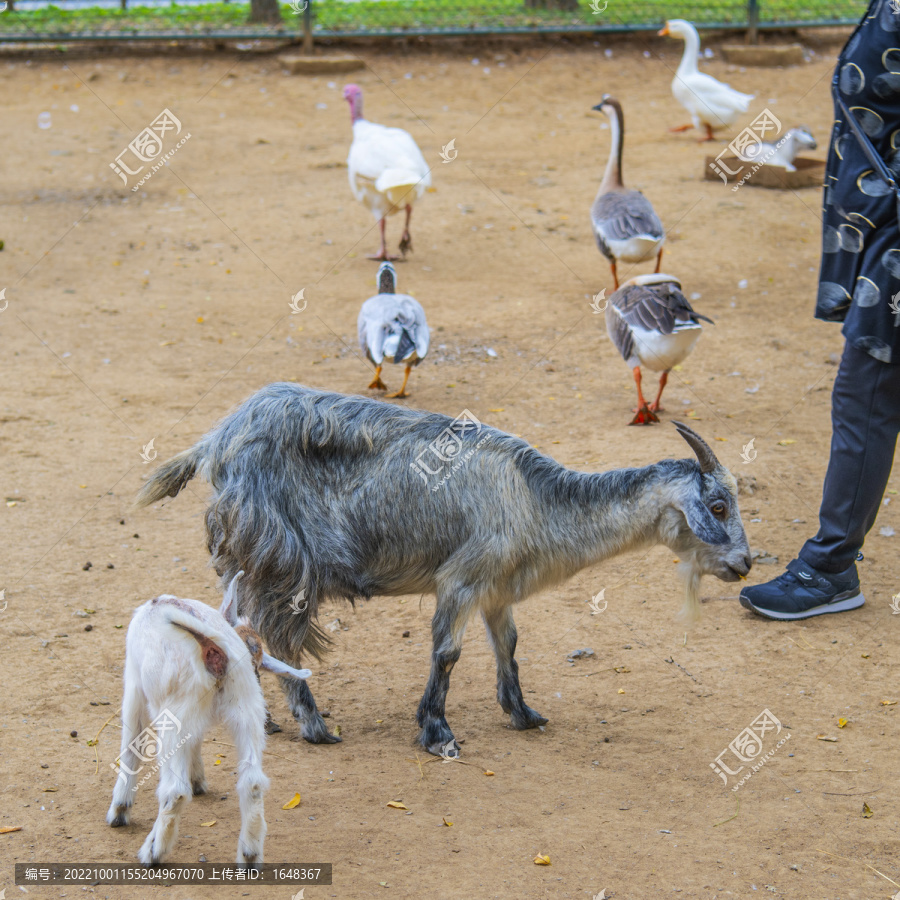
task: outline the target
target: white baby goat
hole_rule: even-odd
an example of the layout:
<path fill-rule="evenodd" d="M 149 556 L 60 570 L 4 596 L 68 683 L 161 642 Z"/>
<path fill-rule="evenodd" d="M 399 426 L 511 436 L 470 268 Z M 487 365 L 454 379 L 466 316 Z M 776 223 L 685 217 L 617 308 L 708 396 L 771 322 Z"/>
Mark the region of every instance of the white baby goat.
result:
<path fill-rule="evenodd" d="M 129 824 L 139 771 L 146 762 L 159 769 L 159 814 L 137 857 L 146 865 L 158 865 L 175 845 L 182 808 L 192 797 L 208 791 L 201 756 L 203 736 L 216 719 L 224 722 L 232 733 L 239 757 L 237 782 L 242 822 L 238 845 L 237 864 L 261 863 L 267 826 L 264 817 L 264 794 L 269 784 L 262 768 L 262 753 L 265 741 L 266 708 L 258 676 L 259 669 L 298 679 L 307 679 L 312 672 L 292 668 L 263 652 L 260 638 L 244 618 L 237 620 L 237 581 L 244 572 L 239 572 L 228 586 L 219 612 L 198 601 L 163 594 L 137 608 L 127 631 L 120 766 L 107 821 L 113 827 Z"/>

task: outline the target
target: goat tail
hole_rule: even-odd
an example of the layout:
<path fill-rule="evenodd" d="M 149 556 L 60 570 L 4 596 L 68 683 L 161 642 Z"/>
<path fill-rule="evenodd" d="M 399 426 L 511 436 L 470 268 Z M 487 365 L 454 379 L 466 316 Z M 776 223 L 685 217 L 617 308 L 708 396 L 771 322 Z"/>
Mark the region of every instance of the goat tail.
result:
<path fill-rule="evenodd" d="M 678 617 L 686 626 L 691 626 L 697 623 L 701 617 L 701 608 L 699 590 L 702 574 L 698 566 L 693 562 L 682 562 L 679 566 L 679 574 L 682 580 L 684 589 L 684 601 Z"/>
<path fill-rule="evenodd" d="M 178 454 L 160 466 L 140 489 L 135 502 L 136 507 L 145 507 L 166 497 L 175 497 L 196 474 L 202 458 L 200 444 Z"/>

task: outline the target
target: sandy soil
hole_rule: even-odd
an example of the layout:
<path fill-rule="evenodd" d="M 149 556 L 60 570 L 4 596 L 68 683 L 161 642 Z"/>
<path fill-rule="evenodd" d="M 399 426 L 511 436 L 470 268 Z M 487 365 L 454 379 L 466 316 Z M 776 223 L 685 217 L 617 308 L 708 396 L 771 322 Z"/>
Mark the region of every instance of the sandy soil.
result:
<path fill-rule="evenodd" d="M 2 234 L 3 336 L 0 450 L 4 459 L 0 676 L 6 696 L 0 752 L 0 826 L 23 826 L 0 837 L 0 885 L 11 898 L 14 861 L 131 862 L 155 815 L 155 798 L 142 791 L 133 826 L 113 832 L 103 823 L 114 778 L 125 629 L 134 606 L 163 591 L 217 602 L 201 529 L 206 488 L 199 482 L 164 507 L 135 512 L 130 503 L 148 470 L 139 453 L 151 438 L 161 460 L 188 446 L 232 406 L 267 382 L 289 379 L 344 392 L 364 392 L 371 371 L 355 350 L 356 312 L 374 286 L 374 223 L 348 192 L 345 163 L 351 132 L 338 81 L 284 76 L 272 58 L 6 63 L 0 69 L 5 124 Z M 687 634 L 674 616 L 681 602 L 671 552 L 617 558 L 527 602 L 518 610 L 522 680 L 529 703 L 551 719 L 544 732 L 512 732 L 494 698 L 493 661 L 480 623 L 473 622 L 449 692 L 448 719 L 464 745 L 464 765 L 426 758 L 415 745 L 414 713 L 428 670 L 430 597 L 391 598 L 327 610 L 325 621 L 339 620 L 334 653 L 314 670 L 313 691 L 344 739 L 331 747 L 291 741 L 296 730 L 275 682 L 263 686 L 285 729 L 268 741 L 268 862 L 333 862 L 334 886 L 306 888 L 305 897 L 482 898 L 688 897 L 888 898 L 900 882 L 896 757 L 898 673 L 896 540 L 877 531 L 900 523 L 896 496 L 879 518 L 860 569 L 868 604 L 858 612 L 790 625 L 755 619 L 739 607 L 734 586 L 705 581 L 704 620 Z M 613 50 L 553 46 L 479 55 L 371 56 L 359 77 L 370 119 L 410 129 L 434 167 L 434 186 L 413 215 L 414 254 L 399 270 L 400 284 L 426 305 L 434 350 L 412 377 L 409 404 L 456 415 L 466 406 L 486 422 L 521 435 L 566 465 L 590 471 L 688 454 L 671 425 L 629 429 L 634 385 L 588 299 L 611 282 L 589 232 L 587 213 L 607 155 L 609 132 L 591 108 L 605 91 L 620 97 L 627 113 L 626 182 L 648 194 L 670 232 L 664 266 L 715 322 L 669 385 L 665 419 L 688 416 L 750 488 L 741 501 L 751 545 L 780 561 L 753 569 L 752 582 L 771 578 L 814 530 L 830 435 L 829 393 L 841 344 L 839 329 L 811 319 L 819 244 L 818 191 L 731 190 L 701 179 L 707 146 L 665 130 L 684 119 L 668 93 L 678 47 L 656 42 Z M 705 69 L 756 95 L 754 114 L 768 104 L 786 124 L 805 123 L 824 141 L 830 124 L 830 52 L 799 69 L 734 71 L 716 58 Z M 213 791 L 187 808 L 175 862 L 233 861 L 238 827 L 233 748 L 209 742 L 206 757 Z M 168 167 L 134 194 L 120 184 L 108 163 L 166 106 L 192 135 Z M 791 737 L 736 794 L 709 765 L 766 708 Z M 28 889 L 35 896 L 134 897 L 146 888 Z M 244 894 L 251 889 L 171 887 L 167 896 L 197 898 Z M 289 298 L 303 287 L 308 307 L 291 316 Z M 444 165 L 437 154 L 453 137 L 460 155 Z M 588 601 L 603 588 L 608 607 L 592 616 Z M 744 464 L 739 451 L 753 437 L 758 457 Z M 297 790 L 301 807 L 281 810 Z M 567 662 L 582 647 L 595 656 Z"/>

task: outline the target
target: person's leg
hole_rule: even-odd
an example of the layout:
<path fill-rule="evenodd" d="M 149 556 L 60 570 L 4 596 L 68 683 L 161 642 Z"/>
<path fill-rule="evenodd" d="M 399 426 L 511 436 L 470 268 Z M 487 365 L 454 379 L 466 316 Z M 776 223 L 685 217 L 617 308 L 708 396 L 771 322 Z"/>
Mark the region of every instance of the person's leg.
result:
<path fill-rule="evenodd" d="M 900 366 L 879 362 L 869 354 L 847 344 L 833 389 L 832 410 L 833 434 L 830 459 L 823 491 L 819 533 L 805 544 L 798 558 L 789 564 L 786 572 L 771 582 L 742 589 L 739 600 L 744 607 L 771 619 L 796 619 L 857 608 L 864 603 L 855 566 L 856 556 L 875 520 L 891 470 L 900 421 Z"/>
<path fill-rule="evenodd" d="M 834 386 L 832 401 L 833 432 L 830 457 L 824 485 L 818 534 L 804 545 L 799 554 L 801 560 L 821 572 L 834 574 L 846 571 L 855 560 L 867 533 L 873 526 L 890 476 L 900 422 L 900 366 L 880 362 L 864 351 L 847 344 Z"/>

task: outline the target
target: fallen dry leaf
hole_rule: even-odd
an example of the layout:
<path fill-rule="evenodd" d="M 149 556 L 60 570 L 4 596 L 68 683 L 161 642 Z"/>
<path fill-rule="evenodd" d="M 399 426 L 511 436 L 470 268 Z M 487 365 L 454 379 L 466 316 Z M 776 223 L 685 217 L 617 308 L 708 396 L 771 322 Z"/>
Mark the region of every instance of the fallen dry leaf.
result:
<path fill-rule="evenodd" d="M 792 439 L 785 439 L 783 440 L 778 442 L 779 447 L 780 446 L 787 446 L 796 443 L 796 440 Z"/>
<path fill-rule="evenodd" d="M 211 827 L 216 824 L 217 820 L 213 820 L 204 823 L 200 823 L 200 827 Z"/>
<path fill-rule="evenodd" d="M 442 817 L 443 825 L 448 827 L 452 827 L 453 823 L 449 821 L 448 821 L 446 817 Z"/>
<path fill-rule="evenodd" d="M 336 736 L 340 736 L 342 732 L 341 726 L 336 724 L 333 730 L 333 734 Z"/>
<path fill-rule="evenodd" d="M 884 700 L 880 701 L 881 706 L 886 706 L 897 705 L 898 701 L 894 700 Z"/>
<path fill-rule="evenodd" d="M 862 817 L 869 818 L 873 816 L 873 811 L 866 802 L 864 802 L 862 812 Z"/>
<path fill-rule="evenodd" d="M 58 792 L 59 789 L 55 787 L 48 787 L 43 789 L 43 792 Z"/>
<path fill-rule="evenodd" d="M 868 653 L 862 653 L 861 656 L 862 658 L 866 659 L 870 658 L 870 654 Z"/>
<path fill-rule="evenodd" d="M 489 770 L 485 770 L 484 775 L 489 776 L 494 776 L 495 774 L 493 771 Z"/>
<path fill-rule="evenodd" d="M 550 856 L 545 854 L 536 856 L 533 861 L 535 865 L 549 866 L 551 865 Z"/>
<path fill-rule="evenodd" d="M 282 809 L 287 810 L 293 809 L 300 805 L 301 801 L 301 795 L 298 791 L 292 799 L 286 802 L 282 807 Z"/>
<path fill-rule="evenodd" d="M 410 809 L 404 804 L 400 801 L 392 801 L 387 802 L 388 807 L 397 809 L 406 810 Z"/>
<path fill-rule="evenodd" d="M 614 668 L 614 671 L 618 673 L 629 673 L 632 671 L 628 667 L 624 666 L 619 666 Z"/>
<path fill-rule="evenodd" d="M 4 834 L 8 833 L 17 832 L 22 830 L 22 826 L 4 826 L 0 828 L 0 834 Z"/>
<path fill-rule="evenodd" d="M 493 409 L 489 409 L 489 411 L 495 413 L 499 413 L 505 411 L 505 409 L 503 408 L 491 408 Z"/>
<path fill-rule="evenodd" d="M 822 741 L 831 742 L 837 742 L 838 738 L 825 735 L 821 734 L 817 735 L 817 739 Z"/>
<path fill-rule="evenodd" d="M 848 720 L 847 719 L 842 717 L 843 718 L 839 718 L 838 722 L 838 726 L 839 728 L 843 728 L 848 724 Z"/>
<path fill-rule="evenodd" d="M 214 762 L 214 766 L 217 766 L 221 764 L 222 760 L 220 759 L 216 759 Z"/>
<path fill-rule="evenodd" d="M 625 692 L 625 690 L 623 689 L 618 689 L 617 693 L 620 694 L 624 694 Z"/>

